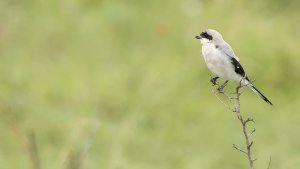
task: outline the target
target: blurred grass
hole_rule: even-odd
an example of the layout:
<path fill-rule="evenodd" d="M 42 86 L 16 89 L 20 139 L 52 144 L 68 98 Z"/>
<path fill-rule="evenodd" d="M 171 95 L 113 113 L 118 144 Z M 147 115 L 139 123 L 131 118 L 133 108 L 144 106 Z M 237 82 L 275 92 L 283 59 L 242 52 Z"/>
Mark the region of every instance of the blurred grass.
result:
<path fill-rule="evenodd" d="M 200 53 L 200 45 L 193 37 L 205 28 L 213 28 L 219 30 L 234 49 L 251 78 L 256 80 L 255 84 L 274 104 L 273 108 L 263 102 L 248 89 L 243 96 L 243 112 L 248 114 L 256 120 L 256 128 L 254 154 L 259 159 L 256 164 L 257 168 L 266 167 L 269 157 L 272 156 L 272 168 L 300 168 L 299 141 L 299 97 L 300 69 L 298 65 L 300 47 L 299 1 L 235 1 L 231 0 L 199 1 L 195 0 L 179 1 L 137 1 L 95 0 L 29 1 L 0 1 L 0 118 L 0 168 L 31 168 L 26 135 L 27 131 L 34 131 L 42 168 L 68 168 L 70 160 L 82 157 L 81 168 L 165 168 L 173 168 L 246 168 L 246 159 L 231 147 L 233 143 L 243 145 L 242 135 L 239 124 L 234 115 L 219 102 L 212 93 L 207 69 Z M 96 131 L 95 137 L 90 136 Z M 87 156 L 83 156 L 88 149 Z"/>

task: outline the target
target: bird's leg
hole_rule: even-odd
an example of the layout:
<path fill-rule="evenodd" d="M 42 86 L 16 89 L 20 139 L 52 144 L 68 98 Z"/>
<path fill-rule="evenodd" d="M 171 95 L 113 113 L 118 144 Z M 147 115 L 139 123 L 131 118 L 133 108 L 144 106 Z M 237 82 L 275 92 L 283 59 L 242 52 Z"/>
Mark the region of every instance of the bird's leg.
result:
<path fill-rule="evenodd" d="M 213 85 L 213 86 L 217 85 L 216 80 L 220 77 L 217 76 L 215 77 L 211 77 L 211 80 L 210 80 Z"/>
<path fill-rule="evenodd" d="M 222 92 L 225 86 L 227 85 L 228 81 L 227 79 L 222 85 L 217 88 L 218 91 L 221 92 Z"/>

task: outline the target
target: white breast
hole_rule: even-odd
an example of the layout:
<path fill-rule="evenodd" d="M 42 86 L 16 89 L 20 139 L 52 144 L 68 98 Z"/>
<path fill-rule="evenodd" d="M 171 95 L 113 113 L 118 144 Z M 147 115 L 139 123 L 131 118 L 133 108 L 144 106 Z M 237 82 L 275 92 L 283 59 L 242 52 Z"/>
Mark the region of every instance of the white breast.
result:
<path fill-rule="evenodd" d="M 229 57 L 222 52 L 218 49 L 216 48 L 214 44 L 210 43 L 206 43 L 202 45 L 202 53 L 205 61 L 209 69 L 218 76 L 224 79 L 225 80 L 239 81 L 241 78 L 241 76 L 235 73 L 234 68 Z"/>

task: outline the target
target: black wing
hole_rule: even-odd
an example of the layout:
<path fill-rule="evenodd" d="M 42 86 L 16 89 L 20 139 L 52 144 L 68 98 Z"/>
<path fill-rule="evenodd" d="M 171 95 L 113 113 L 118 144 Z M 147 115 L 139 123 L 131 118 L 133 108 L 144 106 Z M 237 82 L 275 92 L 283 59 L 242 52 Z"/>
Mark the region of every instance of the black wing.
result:
<path fill-rule="evenodd" d="M 233 57 L 230 57 L 232 65 L 234 66 L 235 72 L 243 77 L 245 77 L 245 72 L 243 68 L 239 62 Z"/>
<path fill-rule="evenodd" d="M 235 72 L 243 77 L 245 77 L 246 76 L 245 72 L 243 68 L 237 59 L 234 57 L 235 55 L 229 44 L 225 43 L 221 46 L 216 45 L 216 48 L 220 48 L 221 51 L 228 57 L 229 57 L 230 60 L 235 70 Z M 247 76 L 246 78 L 248 80 Z"/>

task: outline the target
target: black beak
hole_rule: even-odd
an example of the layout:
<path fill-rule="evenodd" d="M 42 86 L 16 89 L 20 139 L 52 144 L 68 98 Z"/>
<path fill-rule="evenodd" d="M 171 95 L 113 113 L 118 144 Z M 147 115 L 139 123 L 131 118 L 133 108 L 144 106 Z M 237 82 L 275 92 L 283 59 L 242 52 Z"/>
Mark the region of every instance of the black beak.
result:
<path fill-rule="evenodd" d="M 199 36 L 194 37 L 197 39 L 201 39 L 201 37 Z"/>

